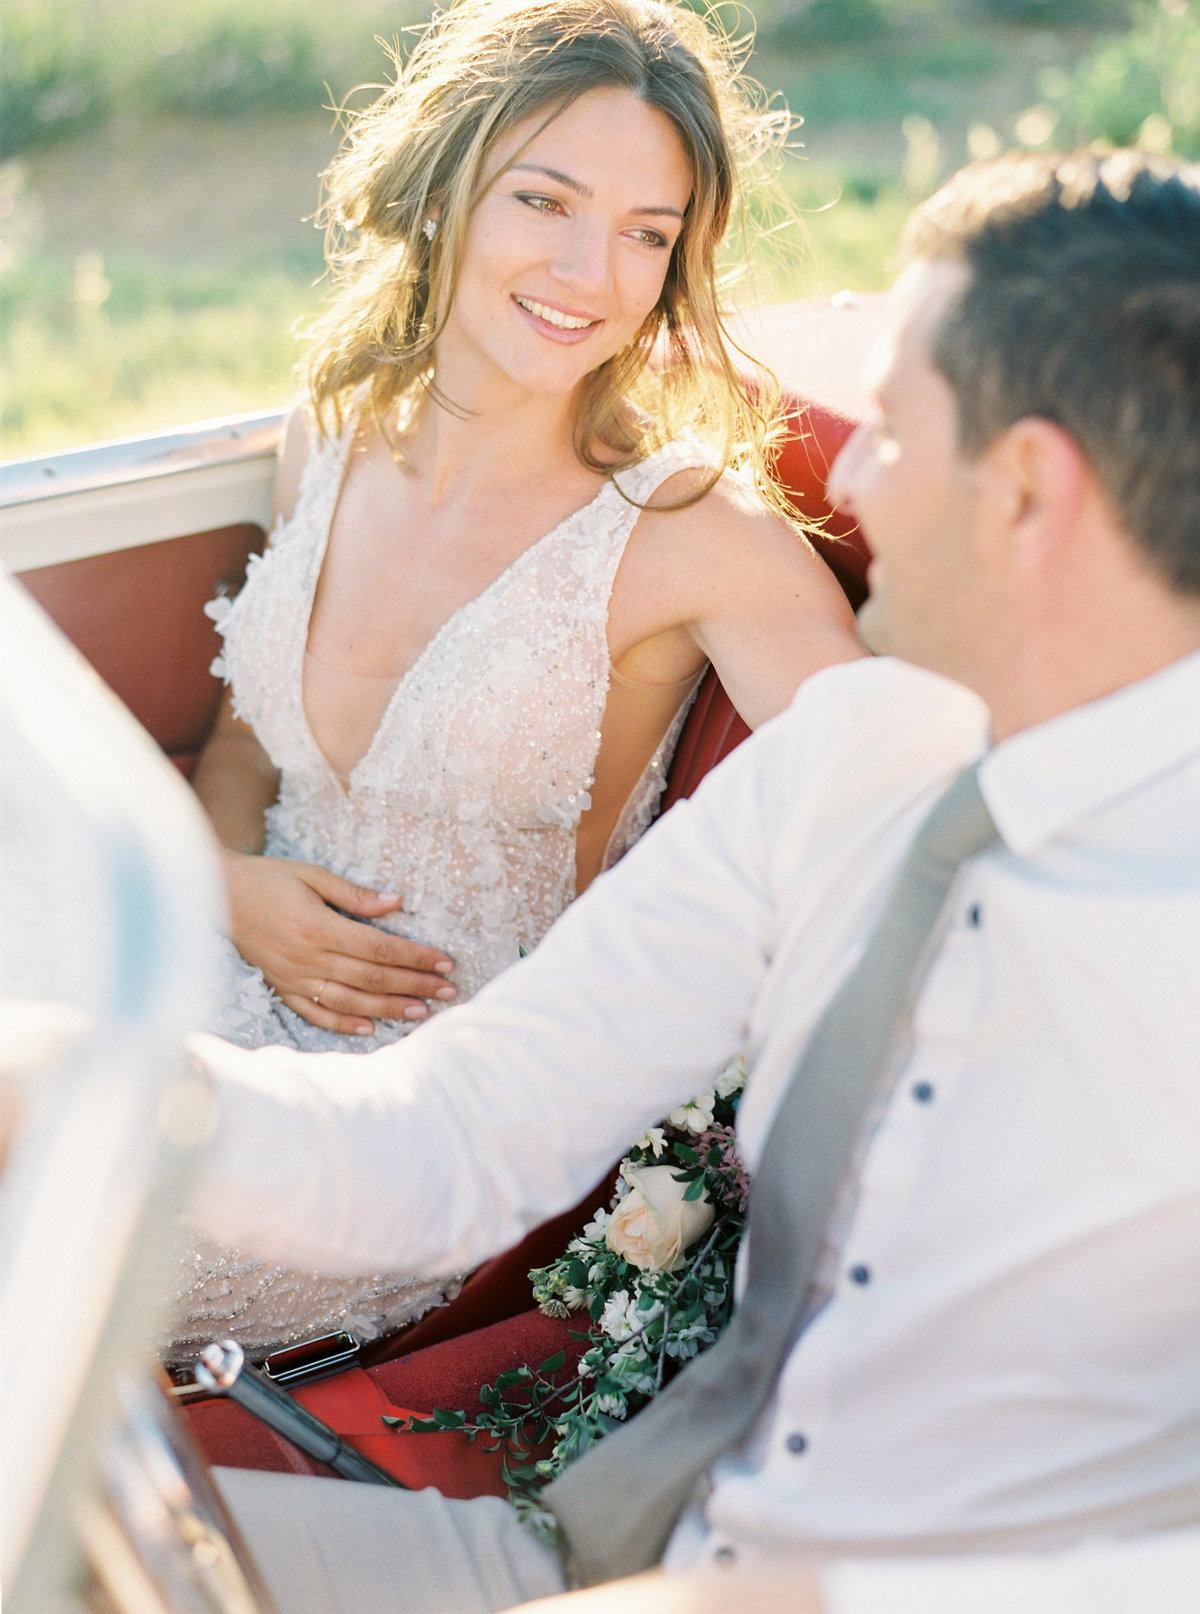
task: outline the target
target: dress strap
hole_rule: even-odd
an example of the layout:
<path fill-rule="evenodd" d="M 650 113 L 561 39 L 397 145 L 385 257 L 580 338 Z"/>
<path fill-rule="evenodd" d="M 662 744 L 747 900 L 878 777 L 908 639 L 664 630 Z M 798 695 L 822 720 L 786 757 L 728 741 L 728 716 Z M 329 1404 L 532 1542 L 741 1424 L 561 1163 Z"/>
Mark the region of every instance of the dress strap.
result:
<path fill-rule="evenodd" d="M 685 469 L 712 469 L 714 465 L 712 451 L 697 439 L 685 437 L 672 442 L 654 451 L 643 460 L 623 471 L 615 473 L 613 479 L 625 497 L 636 505 L 644 506 L 661 485 L 672 476 Z"/>
<path fill-rule="evenodd" d="M 310 434 L 307 450 L 298 481 L 291 514 L 286 517 L 278 515 L 268 536 L 269 543 L 275 547 L 288 542 L 301 532 L 320 533 L 331 515 L 344 476 L 350 444 L 356 427 L 351 423 L 334 439 L 314 429 Z M 305 520 L 305 512 L 314 507 L 318 513 L 313 521 Z"/>

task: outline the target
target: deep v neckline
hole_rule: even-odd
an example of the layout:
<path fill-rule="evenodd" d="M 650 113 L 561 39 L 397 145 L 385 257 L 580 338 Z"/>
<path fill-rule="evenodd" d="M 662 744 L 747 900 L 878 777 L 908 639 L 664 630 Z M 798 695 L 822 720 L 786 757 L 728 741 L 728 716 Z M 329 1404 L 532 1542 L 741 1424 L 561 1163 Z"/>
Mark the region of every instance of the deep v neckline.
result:
<path fill-rule="evenodd" d="M 484 588 L 458 606 L 441 623 L 400 676 L 363 753 L 344 779 L 333 767 L 313 733 L 304 700 L 304 657 L 307 652 L 316 595 L 332 535 L 332 529 L 348 474 L 350 455 L 356 433 L 352 429 L 341 452 L 339 468 L 327 514 L 318 527 L 318 535 L 309 566 L 303 623 L 291 686 L 297 691 L 300 727 L 310 748 L 330 778 L 347 799 L 353 792 L 358 775 L 373 757 L 411 683 L 433 653 L 472 610 L 490 598 L 534 554 L 600 503 L 616 485 L 613 478 L 606 479 L 594 495 L 525 547 Z"/>

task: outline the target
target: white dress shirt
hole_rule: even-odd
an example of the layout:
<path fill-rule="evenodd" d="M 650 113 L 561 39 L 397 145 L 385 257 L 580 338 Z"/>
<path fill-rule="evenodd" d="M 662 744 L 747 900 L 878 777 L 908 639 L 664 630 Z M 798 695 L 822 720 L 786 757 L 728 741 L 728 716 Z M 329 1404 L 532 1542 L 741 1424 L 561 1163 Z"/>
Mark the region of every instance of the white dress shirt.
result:
<path fill-rule="evenodd" d="M 1195 1614 L 1200 1605 L 1200 1529 L 1162 1531 L 1143 1537 L 1091 1542 L 1063 1553 L 1017 1554 L 898 1561 L 842 1562 L 826 1566 L 821 1573 L 821 1605 L 826 1614 Z"/>
<path fill-rule="evenodd" d="M 666 1561 L 680 1567 L 707 1557 L 765 1567 L 802 1549 L 835 1555 L 1040 1547 L 1200 1519 L 1200 655 L 1011 739 L 986 754 L 980 778 L 1002 842 L 966 867 L 916 1009 L 914 1047 L 875 1120 L 854 1195 L 826 1258 L 832 1296 L 799 1340 L 752 1440 L 717 1464 L 707 1494 L 678 1527 Z M 902 854 L 936 794 L 986 746 L 986 713 L 972 693 L 904 663 L 879 659 L 824 670 L 564 916 L 530 959 L 393 1049 L 368 1058 L 239 1052 L 205 1038 L 201 1052 L 222 1073 L 222 1115 L 198 1210 L 214 1237 L 299 1266 L 431 1273 L 470 1266 L 578 1197 L 645 1127 L 699 1089 L 742 1047 L 751 1062 L 738 1133 L 752 1173 L 782 1089 L 815 1020 L 860 953 Z"/>

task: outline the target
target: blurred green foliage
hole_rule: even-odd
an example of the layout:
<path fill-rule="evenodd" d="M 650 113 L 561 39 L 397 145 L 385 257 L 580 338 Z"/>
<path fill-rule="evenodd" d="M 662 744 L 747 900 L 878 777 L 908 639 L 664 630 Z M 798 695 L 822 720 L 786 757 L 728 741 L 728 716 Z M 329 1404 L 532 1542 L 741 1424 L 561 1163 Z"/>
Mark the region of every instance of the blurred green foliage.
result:
<path fill-rule="evenodd" d="M 69 263 L 34 251 L 0 279 L 0 323 L 6 330 L 5 361 L 0 374 L 0 433 L 12 454 L 286 403 L 292 395 L 291 373 L 297 355 L 291 327 L 312 309 L 308 281 L 279 264 L 241 264 L 233 271 L 204 266 L 182 271 L 133 259 L 86 254 Z"/>
<path fill-rule="evenodd" d="M 1111 23 L 1129 9 L 1123 0 L 975 0 L 975 9 L 981 15 L 996 21 L 1018 25 L 1060 28 Z"/>
<path fill-rule="evenodd" d="M 1193 159 L 1200 158 L 1200 6 L 1185 0 L 1156 0 L 1137 6 L 1131 29 L 1100 40 L 1070 76 L 1052 75 L 1042 82 L 1046 102 L 1057 117 L 1050 138 L 1058 146 L 1100 139 L 1113 145 L 1136 145 Z"/>
<path fill-rule="evenodd" d="M 895 7 L 882 0 L 800 0 L 797 4 L 778 9 L 779 15 L 773 15 L 767 8 L 759 7 L 759 41 L 778 50 L 801 50 L 811 47 L 850 45 L 878 39 L 889 31 L 894 19 Z"/>
<path fill-rule="evenodd" d="M 838 51 L 815 61 L 802 52 L 781 52 L 764 59 L 759 68 L 812 129 L 820 130 L 832 123 L 897 123 L 911 112 L 937 119 L 956 109 L 969 85 L 996 69 L 1004 54 L 1001 46 L 993 39 L 971 33 L 946 36 L 890 37 L 886 52 Z"/>
<path fill-rule="evenodd" d="M 360 81 L 379 76 L 381 57 L 374 35 L 395 39 L 403 29 L 428 13 L 419 0 L 253 0 L 50 0 L 6 0 L 0 19 L 0 155 L 12 155 L 48 139 L 79 132 L 113 115 L 179 113 L 221 117 L 268 110 L 311 111 L 344 98 Z"/>

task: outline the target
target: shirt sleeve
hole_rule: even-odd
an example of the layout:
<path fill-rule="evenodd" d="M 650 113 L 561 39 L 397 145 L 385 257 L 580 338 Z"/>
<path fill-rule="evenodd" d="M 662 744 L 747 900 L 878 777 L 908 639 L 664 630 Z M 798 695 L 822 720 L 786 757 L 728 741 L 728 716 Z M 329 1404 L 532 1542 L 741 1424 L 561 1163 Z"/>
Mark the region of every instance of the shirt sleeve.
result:
<path fill-rule="evenodd" d="M 1014 1614 L 1125 1614 L 1132 1609 L 1154 1610 L 1156 1614 L 1193 1614 L 1200 1585 L 1200 1530 L 1186 1529 L 1121 1540 L 1096 1540 L 1065 1552 L 882 1562 L 848 1562 L 827 1566 L 820 1577 L 826 1614 Z"/>
<path fill-rule="evenodd" d="M 497 978 L 468 1004 L 444 1013 L 393 1047 L 371 1055 L 304 1055 L 278 1048 L 247 1052 L 208 1036 L 194 1039 L 193 1052 L 215 1079 L 220 1119 L 193 1200 L 194 1215 L 212 1238 L 289 1265 L 342 1274 L 385 1270 L 430 1275 L 466 1269 L 518 1240 L 532 1226 L 576 1201 L 650 1124 L 703 1089 L 743 1045 L 746 1023 L 774 935 L 769 854 L 778 804 L 786 800 L 787 727 L 794 713 L 765 726 L 564 915 L 530 957 Z"/>

